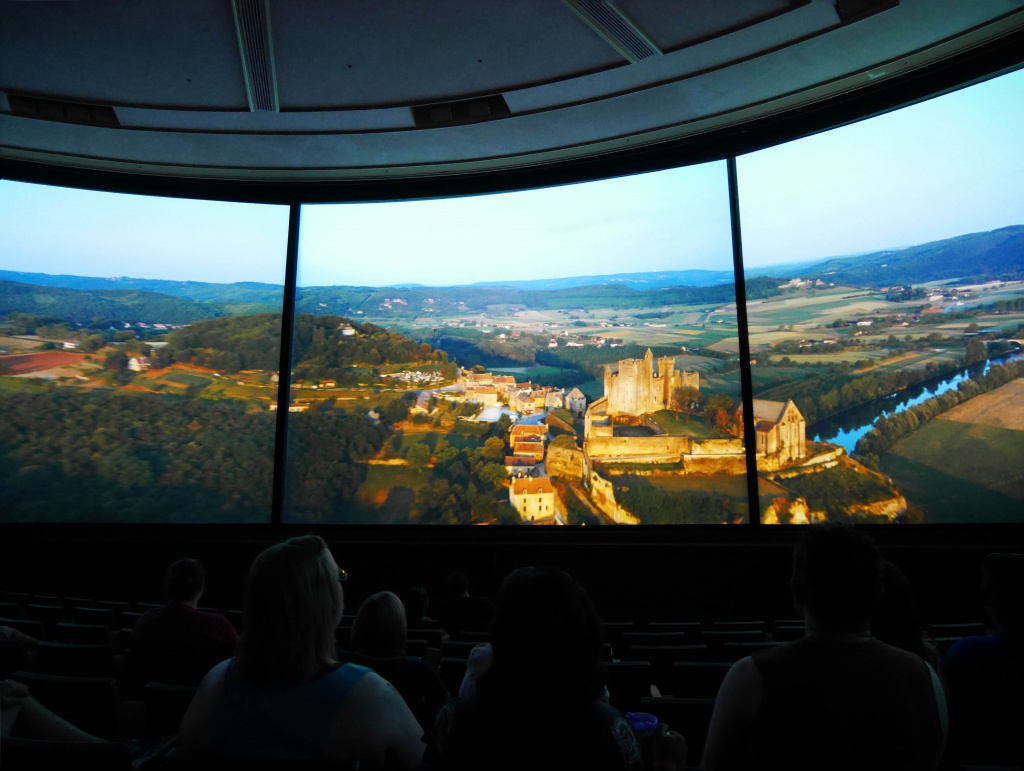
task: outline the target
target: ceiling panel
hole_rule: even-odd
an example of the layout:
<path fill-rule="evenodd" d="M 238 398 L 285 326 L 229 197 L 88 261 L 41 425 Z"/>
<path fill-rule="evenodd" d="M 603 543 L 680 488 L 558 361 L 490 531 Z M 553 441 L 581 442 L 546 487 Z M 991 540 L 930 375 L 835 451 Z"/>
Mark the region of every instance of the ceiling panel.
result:
<path fill-rule="evenodd" d="M 719 0 L 617 0 L 616 5 L 633 20 L 639 29 L 665 53 L 742 28 L 806 4 L 805 0 L 730 0 L 726 3 Z"/>
<path fill-rule="evenodd" d="M 88 2 L 0 2 L 0 90 L 60 97 L 72 101 L 117 105 L 125 104 L 175 108 L 247 110 L 248 106 L 230 3 L 211 0 L 166 0 L 138 2 L 134 0 L 92 0 Z"/>
<path fill-rule="evenodd" d="M 453 100 L 464 96 L 499 93 L 536 83 L 555 81 L 626 64 L 623 59 L 558 0 L 488 0 L 474 3 L 463 0 L 392 0 L 375 3 L 340 3 L 327 0 L 291 0 L 270 5 L 279 92 L 283 109 L 311 109 L 342 106 L 411 105 Z"/>

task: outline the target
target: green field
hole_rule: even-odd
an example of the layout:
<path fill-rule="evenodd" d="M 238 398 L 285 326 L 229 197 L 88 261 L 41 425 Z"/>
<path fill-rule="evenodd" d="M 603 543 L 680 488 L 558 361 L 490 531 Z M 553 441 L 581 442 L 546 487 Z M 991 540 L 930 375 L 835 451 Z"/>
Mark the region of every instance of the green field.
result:
<path fill-rule="evenodd" d="M 6 376 L 0 376 L 0 393 L 24 393 L 44 391 L 51 387 L 53 381 L 46 381 L 40 378 L 33 378 Z"/>
<path fill-rule="evenodd" d="M 724 439 L 735 438 L 728 434 L 720 431 L 705 421 L 704 416 L 694 411 L 687 422 L 685 413 L 680 413 L 677 419 L 675 412 L 668 410 L 661 410 L 651 416 L 658 425 L 671 435 L 683 435 L 690 436 L 696 439 Z M 738 395 L 734 398 L 738 401 Z"/>
<path fill-rule="evenodd" d="M 975 483 L 967 481 L 900 455 L 886 453 L 881 456 L 880 469 L 892 478 L 896 486 L 912 506 L 923 510 L 925 523 L 990 522 L 1020 522 L 1022 505 L 1019 501 Z"/>
<path fill-rule="evenodd" d="M 531 378 L 554 377 L 564 372 L 563 368 L 551 366 L 533 366 L 531 367 L 491 368 L 490 373 L 502 375 L 514 375 L 517 379 L 522 377 Z"/>
<path fill-rule="evenodd" d="M 180 372 L 173 372 L 163 376 L 162 375 L 161 380 L 172 382 L 187 386 L 196 386 L 202 388 L 208 386 L 213 382 L 213 378 L 204 376 L 196 375 Z"/>
<path fill-rule="evenodd" d="M 974 424 L 966 424 L 938 418 L 903 438 L 881 457 L 881 469 L 890 476 L 909 502 L 923 509 L 926 521 L 943 522 L 1020 521 L 1024 518 L 1024 469 L 1020 468 L 1019 459 L 1024 451 L 1024 432 Z"/>
<path fill-rule="evenodd" d="M 331 524 L 408 524 L 415 499 L 416 491 L 430 480 L 430 472 L 427 468 L 419 472 L 406 466 L 368 465 L 366 477 L 357 492 L 356 498 L 342 511 L 336 511 L 330 519 Z"/>

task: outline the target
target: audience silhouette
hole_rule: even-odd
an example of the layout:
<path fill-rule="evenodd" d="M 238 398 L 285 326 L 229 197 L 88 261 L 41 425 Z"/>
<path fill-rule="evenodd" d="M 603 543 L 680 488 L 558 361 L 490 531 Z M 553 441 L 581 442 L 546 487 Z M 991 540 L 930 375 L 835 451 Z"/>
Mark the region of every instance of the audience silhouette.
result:
<path fill-rule="evenodd" d="M 351 651 L 339 652 L 339 656 L 347 661 L 362 665 L 378 673 L 398 690 L 424 730 L 432 726 L 439 710 L 448 702 L 449 695 L 436 670 L 425 659 L 405 655 L 407 627 L 404 605 L 393 592 L 379 592 L 366 599 L 360 607 L 352 628 Z"/>
<path fill-rule="evenodd" d="M 420 761 L 423 751 L 420 726 L 396 690 L 378 675 L 361 666 L 336 662 L 334 632 L 342 617 L 343 600 L 338 567 L 324 540 L 316 536 L 301 536 L 270 547 L 257 557 L 249 572 L 244 597 L 244 632 L 235 657 L 216 666 L 206 676 L 182 723 L 180 737 L 183 748 L 194 752 L 233 756 L 284 759 L 319 759 L 360 763 L 371 767 L 412 768 Z"/>
<path fill-rule="evenodd" d="M 492 631 L 491 653 L 485 656 L 473 697 L 460 699 L 442 711 L 431 740 L 437 766 L 444 769 L 636 769 L 643 768 L 638 741 L 626 719 L 606 702 L 603 672 L 602 624 L 587 593 L 570 575 L 556 569 L 528 567 L 511 572 L 500 589 Z M 685 742 L 676 734 L 669 736 L 663 728 L 659 737 L 658 757 L 661 769 L 681 768 L 685 763 Z"/>
<path fill-rule="evenodd" d="M 876 640 L 870 634 L 870 615 L 881 591 L 882 569 L 879 553 L 870 537 L 848 526 L 825 524 L 811 526 L 795 547 L 791 585 L 794 600 L 805 616 L 806 637 L 741 659 L 729 671 L 718 694 L 702 760 L 707 770 L 765 767 L 796 769 L 929 769 L 937 767 L 942 756 L 945 730 L 945 699 L 936 672 L 919 657 Z"/>
<path fill-rule="evenodd" d="M 470 596 L 469 580 L 463 572 L 452 572 L 445 580 L 446 601 L 439 609 L 438 620 L 443 631 L 449 636 L 458 637 L 464 630 L 485 628 L 492 620 L 494 613 L 494 607 L 490 600 L 485 597 Z"/>
<path fill-rule="evenodd" d="M 1001 553 L 989 555 L 983 562 L 982 597 L 995 630 L 990 635 L 966 637 L 953 644 L 946 653 L 945 668 L 949 689 L 951 754 L 959 761 L 972 764 L 1024 765 L 1024 630 L 1024 554 Z"/>
<path fill-rule="evenodd" d="M 237 632 L 224 615 L 197 610 L 206 585 L 206 572 L 200 561 L 183 557 L 170 564 L 165 579 L 166 605 L 146 612 L 135 622 L 129 642 L 130 661 L 134 677 L 139 684 L 154 682 L 182 685 L 197 685 L 212 666 L 233 654 L 238 640 Z"/>

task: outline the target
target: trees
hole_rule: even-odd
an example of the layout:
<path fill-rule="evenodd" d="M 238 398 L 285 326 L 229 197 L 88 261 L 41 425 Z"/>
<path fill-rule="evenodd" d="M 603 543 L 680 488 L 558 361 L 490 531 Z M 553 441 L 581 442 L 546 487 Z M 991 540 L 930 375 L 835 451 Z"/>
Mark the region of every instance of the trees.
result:
<path fill-rule="evenodd" d="M 713 424 L 718 430 L 723 431 L 727 429 L 734 404 L 732 398 L 725 394 L 719 393 L 710 396 L 707 400 L 705 407 L 705 415 L 708 421 Z"/>
<path fill-rule="evenodd" d="M 965 357 L 965 362 L 969 365 L 981 362 L 987 360 L 987 349 L 984 342 L 975 337 L 967 339 Z"/>
<path fill-rule="evenodd" d="M 501 462 L 504 458 L 505 454 L 505 442 L 500 438 L 496 436 L 487 439 L 484 443 L 481 454 L 483 460 L 493 463 Z"/>
<path fill-rule="evenodd" d="M 699 405 L 701 399 L 701 395 L 700 391 L 692 386 L 685 385 L 676 388 L 673 392 L 671 398 L 672 405 L 677 415 L 681 410 L 686 416 L 686 421 L 688 424 L 690 415 Z"/>
<path fill-rule="evenodd" d="M 406 456 L 406 460 L 413 469 L 420 470 L 428 464 L 431 456 L 430 448 L 426 444 L 418 442 L 409 446 Z"/>
<path fill-rule="evenodd" d="M 108 353 L 105 358 L 104 363 L 105 368 L 114 372 L 122 372 L 127 369 L 129 360 L 125 352 L 121 350 L 116 350 Z"/>

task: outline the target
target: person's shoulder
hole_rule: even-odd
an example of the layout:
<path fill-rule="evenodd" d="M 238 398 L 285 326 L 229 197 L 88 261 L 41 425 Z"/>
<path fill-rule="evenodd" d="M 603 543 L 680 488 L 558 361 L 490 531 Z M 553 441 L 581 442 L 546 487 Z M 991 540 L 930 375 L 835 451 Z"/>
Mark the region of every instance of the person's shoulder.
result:
<path fill-rule="evenodd" d="M 135 622 L 132 628 L 132 637 L 136 638 L 145 633 L 151 628 L 160 624 L 165 615 L 166 605 L 146 610 Z"/>
<path fill-rule="evenodd" d="M 213 666 L 204 677 L 200 685 L 201 688 L 219 687 L 225 681 L 228 671 L 235 659 L 229 658 Z"/>
<path fill-rule="evenodd" d="M 994 635 L 973 635 L 959 639 L 948 648 L 944 657 L 944 664 L 949 665 L 954 665 L 978 656 L 988 655 L 1000 648 L 1000 643 Z"/>

